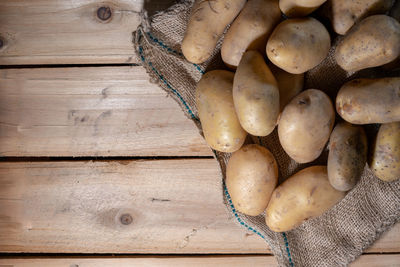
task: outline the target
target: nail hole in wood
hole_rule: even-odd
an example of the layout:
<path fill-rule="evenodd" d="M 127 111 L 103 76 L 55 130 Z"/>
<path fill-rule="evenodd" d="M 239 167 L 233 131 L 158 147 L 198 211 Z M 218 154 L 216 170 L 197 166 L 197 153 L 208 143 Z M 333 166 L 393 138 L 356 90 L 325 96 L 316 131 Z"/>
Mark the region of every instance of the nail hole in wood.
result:
<path fill-rule="evenodd" d="M 133 219 L 131 215 L 129 214 L 122 214 L 120 218 L 120 222 L 124 225 L 128 225 L 132 223 Z"/>
<path fill-rule="evenodd" d="M 100 7 L 97 11 L 97 16 L 100 20 L 105 21 L 109 20 L 111 17 L 112 13 L 111 8 L 107 6 L 102 6 L 104 7 Z"/>

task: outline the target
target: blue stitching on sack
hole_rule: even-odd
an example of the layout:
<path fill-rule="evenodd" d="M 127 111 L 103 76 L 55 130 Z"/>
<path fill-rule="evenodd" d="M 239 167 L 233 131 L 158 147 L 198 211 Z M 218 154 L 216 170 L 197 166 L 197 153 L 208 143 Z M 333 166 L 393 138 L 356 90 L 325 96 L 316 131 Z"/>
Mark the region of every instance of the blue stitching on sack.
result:
<path fill-rule="evenodd" d="M 185 56 L 182 53 L 170 48 L 161 41 L 154 37 L 150 32 L 146 32 L 146 33 L 153 42 L 156 43 L 165 49 L 167 49 L 167 51 L 171 52 L 180 56 Z M 201 69 L 199 65 L 192 63 L 196 68 L 199 71 L 203 74 L 205 74 L 205 72 Z"/>
<path fill-rule="evenodd" d="M 284 232 L 283 231 L 282 235 L 284 239 L 286 250 L 288 255 L 289 261 L 290 266 L 294 267 L 294 264 L 292 260 L 290 251 L 289 246 L 289 245 L 286 233 Z"/>

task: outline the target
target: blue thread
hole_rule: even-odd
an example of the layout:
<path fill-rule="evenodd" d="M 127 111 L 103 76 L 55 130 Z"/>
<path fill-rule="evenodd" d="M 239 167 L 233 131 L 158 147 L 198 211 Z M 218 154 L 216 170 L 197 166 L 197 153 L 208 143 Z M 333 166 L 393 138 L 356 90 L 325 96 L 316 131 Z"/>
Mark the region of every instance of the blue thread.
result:
<path fill-rule="evenodd" d="M 286 233 L 284 232 L 283 231 L 282 235 L 284 239 L 285 244 L 287 253 L 288 255 L 290 267 L 291 266 L 293 267 L 294 265 L 294 264 L 292 260 L 290 251 L 289 246 L 289 245 Z"/>
<path fill-rule="evenodd" d="M 167 51 L 171 52 L 180 56 L 184 56 L 183 55 L 182 53 L 172 49 L 156 38 L 149 32 L 146 32 L 146 33 L 152 41 L 156 43 L 165 49 L 167 49 Z M 205 74 L 205 72 L 201 69 L 199 65 L 192 63 L 197 69 L 199 71 L 203 74 Z"/>

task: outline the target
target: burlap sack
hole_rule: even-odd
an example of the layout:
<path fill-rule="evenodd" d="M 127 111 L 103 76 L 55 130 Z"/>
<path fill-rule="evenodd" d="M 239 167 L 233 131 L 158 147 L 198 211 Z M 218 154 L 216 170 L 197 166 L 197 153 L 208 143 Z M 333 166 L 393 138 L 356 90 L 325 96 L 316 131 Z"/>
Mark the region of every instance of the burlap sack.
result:
<path fill-rule="evenodd" d="M 246 216 L 236 211 L 232 203 L 223 181 L 226 163 L 230 156 L 229 154 L 214 152 L 221 168 L 221 187 L 226 205 L 236 219 L 239 225 L 263 238 L 272 250 L 281 266 L 316 266 L 320 267 L 345 266 L 351 262 L 375 241 L 385 231 L 397 222 L 400 216 L 400 181 L 389 183 L 385 183 L 375 178 L 367 166 L 360 181 L 354 189 L 350 191 L 342 201 L 318 218 L 308 220 L 294 230 L 284 233 L 274 233 L 265 224 L 263 215 L 255 217 Z M 186 115 L 191 118 L 201 132 L 201 128 L 195 103 L 195 90 L 196 84 L 204 73 L 209 70 L 223 67 L 219 54 L 220 45 L 215 49 L 214 56 L 206 63 L 198 65 L 186 61 L 181 52 L 180 45 L 184 35 L 193 0 L 189 0 L 176 4 L 167 10 L 154 15 L 149 21 L 144 12 L 142 16 L 143 22 L 134 33 L 133 40 L 137 54 L 151 78 L 155 82 L 177 101 Z M 323 90 L 328 93 L 331 97 L 335 97 L 337 90 L 350 75 L 337 67 L 332 59 L 332 51 L 329 57 L 321 64 L 307 74 L 305 88 L 315 88 Z M 326 164 L 326 151 L 313 163 L 299 165 L 289 158 L 280 145 L 276 131 L 264 138 L 253 138 L 253 141 L 270 149 L 276 158 L 280 169 L 280 182 L 301 169 L 308 166 L 319 164 Z"/>

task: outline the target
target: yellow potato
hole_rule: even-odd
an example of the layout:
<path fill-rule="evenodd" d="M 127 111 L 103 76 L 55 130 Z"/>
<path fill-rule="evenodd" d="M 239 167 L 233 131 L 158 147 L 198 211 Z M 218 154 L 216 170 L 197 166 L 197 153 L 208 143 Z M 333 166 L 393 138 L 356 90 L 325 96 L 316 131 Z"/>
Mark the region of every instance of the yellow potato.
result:
<path fill-rule="evenodd" d="M 324 3 L 327 0 L 279 0 L 279 6 L 281 10 L 286 16 L 291 17 L 300 17 L 305 16 L 311 13 Z"/>
<path fill-rule="evenodd" d="M 243 147 L 232 155 L 228 163 L 226 173 L 226 185 L 234 205 L 237 210 L 242 213 L 253 216 L 257 216 L 263 212 L 267 206 L 272 193 L 276 186 L 278 181 L 278 167 L 274 157 L 269 150 L 261 146 L 255 144 L 251 144 Z"/>
<path fill-rule="evenodd" d="M 357 71 L 362 69 L 384 65 L 396 59 L 400 54 L 400 23 L 388 16 L 384 15 L 375 15 L 366 18 L 352 28 L 336 48 L 335 53 L 335 58 L 338 64 L 346 71 Z"/>
<path fill-rule="evenodd" d="M 277 232 L 281 232 L 288 231 L 298 226 L 305 220 L 319 216 L 332 207 L 344 197 L 345 193 L 335 189 L 329 184 L 326 166 L 312 166 L 298 172 L 292 176 L 274 190 L 267 208 L 265 217 L 266 223 L 271 230 Z"/>
<path fill-rule="evenodd" d="M 278 132 L 280 143 L 287 154 L 298 163 L 305 163 L 310 162 L 318 158 L 328 140 L 334 124 L 335 114 L 333 106 L 328 96 L 322 91 L 314 89 L 309 89 L 294 97 L 292 100 L 284 109 L 281 114 L 278 127 Z"/>
<path fill-rule="evenodd" d="M 193 6 L 189 21 L 182 44 L 182 52 L 187 60 L 193 63 L 199 64 L 204 62 L 209 59 L 226 27 L 233 21 L 245 4 L 246 0 L 196 0 Z"/>
<path fill-rule="evenodd" d="M 328 169 L 328 177 L 331 184 L 334 188 L 340 191 L 347 191 L 353 188 L 360 178 L 364 169 L 367 159 L 367 138 L 363 128 L 360 126 L 355 126 L 343 121 L 335 127 L 330 137 L 329 146 L 329 151 L 327 167 Z"/>
<path fill-rule="evenodd" d="M 336 109 L 339 115 L 345 120 L 351 123 L 356 124 L 386 123 L 400 121 L 400 77 L 396 77 L 392 78 L 368 79 L 355 79 L 343 85 L 339 91 L 336 100 Z"/>
<path fill-rule="evenodd" d="M 390 9 L 393 4 L 393 0 L 332 0 L 328 0 L 328 3 L 330 6 L 331 19 L 333 27 L 336 33 L 343 35 L 357 22 L 362 19 L 369 16 L 377 14 L 384 14 Z"/>
<path fill-rule="evenodd" d="M 282 111 L 287 104 L 297 95 L 302 91 L 304 83 L 304 73 L 300 74 L 292 74 L 285 71 L 279 68 L 272 64 L 270 64 L 269 67 L 275 78 L 278 84 L 280 99 L 280 110 Z"/>
<path fill-rule="evenodd" d="M 313 68 L 323 61 L 328 54 L 330 47 L 330 37 L 328 32 L 324 26 L 317 20 L 313 18 L 302 18 L 300 19 L 289 19 L 284 21 L 277 26 L 271 35 L 267 43 L 266 50 L 269 60 L 278 67 L 290 73 L 295 74 L 303 73 Z"/>
<path fill-rule="evenodd" d="M 243 128 L 241 127 L 234 108 L 232 90 L 234 74 L 231 72 L 223 70 L 215 70 L 206 73 L 199 82 L 196 89 L 196 104 L 199 116 L 206 142 L 215 150 L 223 152 L 233 152 L 239 149 L 243 144 L 247 135 Z"/>
<path fill-rule="evenodd" d="M 394 181 L 400 179 L 400 122 L 393 122 L 395 123 L 382 124 L 379 130 L 373 150 L 372 160 L 370 166 L 372 170 L 379 179 L 389 182 Z"/>
<path fill-rule="evenodd" d="M 233 87 L 233 97 L 236 113 L 239 119 L 241 126 L 249 133 L 256 136 L 266 136 L 272 132 L 276 125 L 280 110 L 279 105 L 279 90 L 275 79 L 265 62 L 261 54 L 256 51 L 247 51 L 240 62 L 234 78 Z"/>
<path fill-rule="evenodd" d="M 229 68 L 236 68 L 240 61 L 244 52 L 248 50 L 257 50 L 264 53 L 267 40 L 272 31 L 281 18 L 281 14 L 278 4 L 278 0 L 249 0 L 224 37 L 223 43 L 221 49 L 221 55 L 224 62 Z"/>

